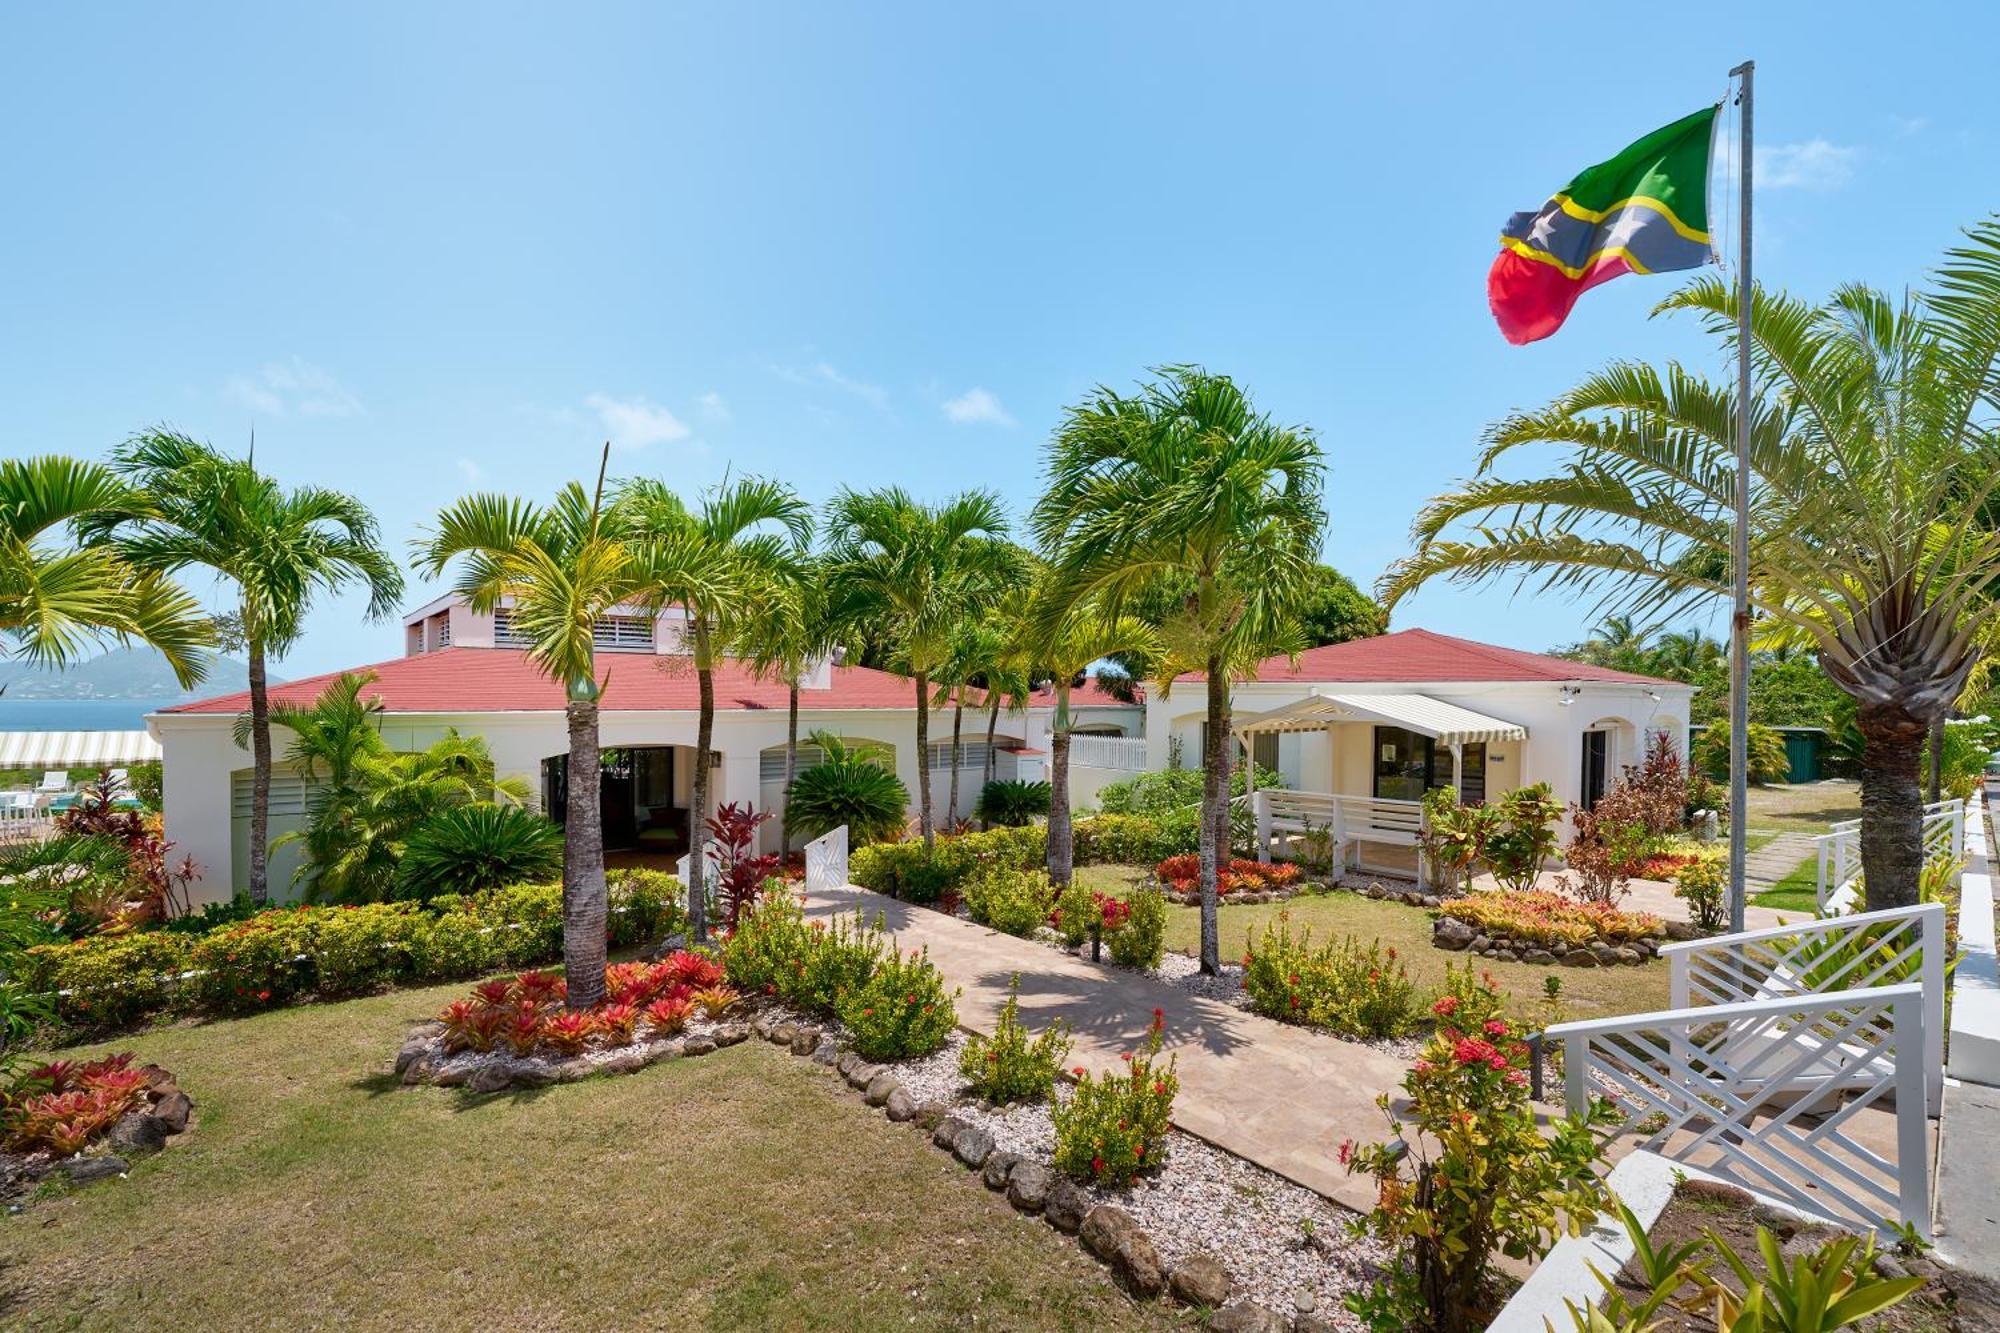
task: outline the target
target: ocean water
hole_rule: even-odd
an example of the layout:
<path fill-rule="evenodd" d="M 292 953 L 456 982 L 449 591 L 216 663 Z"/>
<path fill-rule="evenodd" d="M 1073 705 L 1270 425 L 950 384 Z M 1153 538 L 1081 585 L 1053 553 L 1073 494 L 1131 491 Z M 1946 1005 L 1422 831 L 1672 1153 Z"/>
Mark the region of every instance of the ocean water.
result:
<path fill-rule="evenodd" d="M 75 700 L 17 700 L 0 696 L 0 731 L 63 731 L 80 730 L 105 731 L 144 730 L 144 716 L 176 701 L 170 700 L 87 699 Z"/>

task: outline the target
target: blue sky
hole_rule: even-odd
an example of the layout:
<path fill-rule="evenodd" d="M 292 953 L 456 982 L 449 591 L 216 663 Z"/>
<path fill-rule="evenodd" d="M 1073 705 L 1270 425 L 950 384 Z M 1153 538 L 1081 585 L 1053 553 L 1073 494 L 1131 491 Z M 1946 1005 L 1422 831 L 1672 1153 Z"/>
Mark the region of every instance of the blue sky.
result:
<path fill-rule="evenodd" d="M 1589 295 L 1562 334 L 1524 350 L 1503 343 L 1485 310 L 1483 281 L 1499 224 L 1627 141 L 1722 94 L 1730 65 L 1759 60 L 1759 276 L 1813 294 L 1843 280 L 1913 284 L 1964 223 L 2000 205 L 2000 87 L 1989 75 L 2000 19 L 1985 5 L 1686 5 L 1627 22 L 1468 6 L 791 5 L 16 7 L 1 27 L 0 451 L 98 456 L 136 427 L 162 421 L 239 449 L 255 427 L 259 462 L 288 481 L 337 485 L 364 496 L 399 549 L 440 504 L 475 486 L 538 496 L 587 471 L 608 434 L 617 471 L 661 476 L 692 493 L 731 469 L 783 476 L 812 498 L 897 480 L 926 497 L 986 485 L 1026 508 L 1050 425 L 1095 382 L 1128 383 L 1151 364 L 1194 360 L 1237 376 L 1276 417 L 1317 430 L 1331 464 L 1325 558 L 1366 585 L 1402 550 L 1417 505 L 1468 469 L 1489 420 L 1546 398 L 1611 356 L 1721 358 L 1687 328 L 1646 322 L 1671 278 L 1626 278 Z M 1395 620 L 1531 649 L 1579 638 L 1584 607 L 1440 587 L 1406 604 Z M 282 671 L 296 676 L 396 655 L 395 627 L 362 622 L 358 601 L 327 601 Z"/>

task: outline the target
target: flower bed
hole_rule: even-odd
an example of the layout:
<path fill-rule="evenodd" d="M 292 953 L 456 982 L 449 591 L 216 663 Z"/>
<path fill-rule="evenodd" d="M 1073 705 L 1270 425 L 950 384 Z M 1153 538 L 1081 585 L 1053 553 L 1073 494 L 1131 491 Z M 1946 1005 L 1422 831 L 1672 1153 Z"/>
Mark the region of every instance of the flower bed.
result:
<path fill-rule="evenodd" d="M 54 993 L 59 1021 L 87 1030 L 123 1027 L 164 1013 L 247 1013 L 316 998 L 343 998 L 395 984 L 421 984 L 479 975 L 496 967 L 535 965 L 561 956 L 561 885 L 552 883 L 511 886 L 468 896 L 442 896 L 424 903 L 277 907 L 200 933 L 154 930 L 38 946 L 25 952 L 20 981 L 30 991 Z M 676 926 L 681 914 L 678 882 L 655 871 L 612 871 L 609 941 L 615 948 L 643 943 Z"/>
<path fill-rule="evenodd" d="M 914 902 L 929 903 L 960 887 L 987 866 L 1024 872 L 1044 865 L 1047 859 L 1046 826 L 1032 825 L 937 837 L 930 848 L 919 840 L 866 844 L 850 853 L 849 876 L 862 887 Z M 1160 816 L 1104 814 L 1077 819 L 1073 826 L 1073 863 L 1079 865 L 1106 863 L 1147 863 L 1195 850 L 1198 838 L 1198 813 L 1191 810 Z"/>
<path fill-rule="evenodd" d="M 703 954 L 679 951 L 655 963 L 620 963 L 605 969 L 607 1001 L 587 1011 L 566 1008 L 567 981 L 551 973 L 532 971 L 480 983 L 469 997 L 449 1004 L 434 1021 L 413 1029 L 396 1058 L 395 1071 L 407 1085 L 465 1086 L 476 1093 L 573 1081 L 599 1073 L 632 1073 L 661 1059 L 702 1054 L 744 1039 L 748 1029 L 723 1020 L 739 1004 L 740 993 L 723 983 L 723 967 Z"/>
<path fill-rule="evenodd" d="M 1641 964 L 1651 958 L 1666 938 L 1664 922 L 1651 914 L 1622 911 L 1602 904 L 1586 903 L 1551 892 L 1537 890 L 1477 894 L 1443 903 L 1432 941 L 1442 949 L 1471 952 L 1498 960 L 1544 964 L 1557 962 L 1580 967 Z"/>
<path fill-rule="evenodd" d="M 57 1061 L 31 1069 L 12 1079 L 0 1095 L 0 1194 L 10 1194 L 58 1170 L 78 1182 L 124 1173 L 131 1154 L 156 1150 L 185 1130 L 194 1105 L 168 1072 L 155 1064 L 132 1068 L 132 1054 L 125 1053 L 87 1062 Z"/>
<path fill-rule="evenodd" d="M 1241 902 L 1265 902 L 1291 897 L 1302 889 L 1300 867 L 1292 863 L 1266 863 L 1245 859 L 1232 859 L 1218 867 L 1217 894 Z M 1200 863 L 1198 854 L 1189 853 L 1167 858 L 1158 864 L 1155 873 L 1170 901 L 1185 905 L 1199 904 L 1200 898 Z"/>

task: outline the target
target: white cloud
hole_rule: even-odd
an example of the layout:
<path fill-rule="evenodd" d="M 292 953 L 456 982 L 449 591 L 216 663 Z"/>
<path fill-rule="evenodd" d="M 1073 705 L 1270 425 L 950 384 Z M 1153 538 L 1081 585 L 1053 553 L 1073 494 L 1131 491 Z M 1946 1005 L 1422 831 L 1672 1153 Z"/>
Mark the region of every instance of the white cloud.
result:
<path fill-rule="evenodd" d="M 732 418 L 731 411 L 720 392 L 711 391 L 701 395 L 697 400 L 697 408 L 705 421 L 715 424 L 728 423 Z"/>
<path fill-rule="evenodd" d="M 485 479 L 485 471 L 475 460 L 465 456 L 459 456 L 456 461 L 456 466 L 466 481 L 470 484 L 478 484 Z"/>
<path fill-rule="evenodd" d="M 254 413 L 267 416 L 344 417 L 358 415 L 365 411 L 359 399 L 329 372 L 295 355 L 286 361 L 268 363 L 253 375 L 236 375 L 224 383 L 223 396 Z"/>
<path fill-rule="evenodd" d="M 690 429 L 667 409 L 651 402 L 642 396 L 620 399 L 596 392 L 585 399 L 585 404 L 597 417 L 601 427 L 614 447 L 625 449 L 640 449 L 653 444 L 675 442 L 688 438 Z"/>
<path fill-rule="evenodd" d="M 877 409 L 886 409 L 888 404 L 887 391 L 881 386 L 849 377 L 830 364 L 823 361 L 803 370 L 791 367 L 777 367 L 777 373 L 789 382 L 805 385 L 827 385 L 861 399 Z"/>
<path fill-rule="evenodd" d="M 1911 137 L 1924 131 L 1931 124 L 1928 116 L 1906 116 L 1891 114 L 1890 121 L 1898 135 L 1902 137 Z"/>
<path fill-rule="evenodd" d="M 990 424 L 1008 426 L 1016 424 L 1015 420 L 1004 408 L 996 395 L 981 387 L 973 387 L 957 397 L 948 399 L 941 404 L 944 415 L 952 422 L 962 424 Z"/>

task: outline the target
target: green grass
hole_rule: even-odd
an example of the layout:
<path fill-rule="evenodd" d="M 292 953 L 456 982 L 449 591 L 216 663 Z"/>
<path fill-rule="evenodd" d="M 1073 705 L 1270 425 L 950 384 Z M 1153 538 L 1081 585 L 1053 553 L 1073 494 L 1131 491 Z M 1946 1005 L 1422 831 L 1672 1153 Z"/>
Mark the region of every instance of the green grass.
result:
<path fill-rule="evenodd" d="M 1412 979 L 1427 987 L 1441 983 L 1446 965 L 1465 957 L 1432 946 L 1432 914 L 1424 909 L 1339 891 L 1299 896 L 1283 903 L 1238 905 L 1225 902 L 1219 909 L 1220 950 L 1226 959 L 1241 958 L 1248 935 L 1285 916 L 1294 930 L 1309 926 L 1318 940 L 1349 934 L 1396 948 Z M 1668 999 L 1667 964 L 1655 960 L 1638 967 L 1596 968 L 1553 967 L 1485 962 L 1525 1015 L 1532 1010 L 1543 993 L 1544 977 L 1553 974 L 1561 979 L 1564 999 L 1572 1018 L 1596 1017 L 1666 1008 Z M 1150 877 L 1145 866 L 1100 865 L 1078 868 L 1077 878 L 1096 890 L 1123 894 Z M 1170 906 L 1165 947 L 1192 955 L 1199 951 L 1199 908 Z"/>
<path fill-rule="evenodd" d="M 1860 817 L 1858 783 L 1846 780 L 1830 780 L 1796 786 L 1779 784 L 1749 788 L 1747 826 L 1754 836 L 1757 831 L 1791 831 L 1818 834 L 1829 832 L 1834 822 Z"/>
<path fill-rule="evenodd" d="M 1770 888 L 1752 897 L 1751 902 L 1757 906 L 1781 910 L 1798 911 L 1811 914 L 1817 910 L 1817 862 L 1810 858 L 1803 861 Z"/>
<path fill-rule="evenodd" d="M 130 1049 L 173 1070 L 198 1104 L 191 1132 L 117 1179 L 38 1200 L 0 1223 L 0 1324 L 10 1328 L 491 1327 L 665 1327 L 689 1329 L 1153 1329 L 1177 1326 L 1172 1310 L 1132 1306 L 1074 1242 L 1018 1215 L 917 1133 L 866 1109 L 829 1071 L 757 1041 L 630 1075 L 493 1098 L 395 1086 L 385 1069 L 405 1030 L 465 989 L 454 985 L 147 1033 L 90 1050 Z"/>

